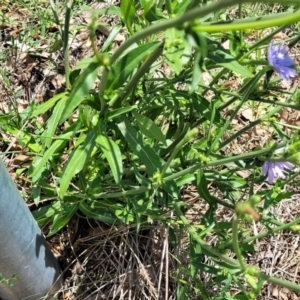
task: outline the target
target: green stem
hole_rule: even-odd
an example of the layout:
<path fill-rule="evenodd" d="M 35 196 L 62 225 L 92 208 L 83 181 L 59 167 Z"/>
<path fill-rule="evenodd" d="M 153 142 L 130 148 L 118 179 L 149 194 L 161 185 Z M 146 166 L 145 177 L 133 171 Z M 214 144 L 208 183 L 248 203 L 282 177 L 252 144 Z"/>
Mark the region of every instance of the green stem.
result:
<path fill-rule="evenodd" d="M 273 234 L 274 234 L 280 231 L 287 230 L 292 226 L 300 223 L 300 218 L 298 218 L 293 221 L 282 225 L 276 228 L 269 230 L 248 238 L 243 241 L 240 242 L 241 245 L 246 244 L 248 244 L 253 241 L 267 236 Z M 232 244 L 231 242 L 226 245 L 230 245 Z"/>
<path fill-rule="evenodd" d="M 275 18 L 277 19 L 283 17 L 287 17 L 294 13 L 295 12 L 282 12 L 280 13 L 267 15 L 250 17 L 244 18 L 243 19 L 239 12 L 239 19 L 235 19 L 234 22 L 234 24 L 243 24 L 247 22 L 251 22 L 264 21 L 268 20 L 269 21 L 273 20 Z M 232 21 L 215 21 L 211 22 L 203 22 L 199 25 L 208 26 L 206 27 L 211 26 L 222 25 L 227 27 L 227 23 L 228 24 L 232 23 Z"/>
<path fill-rule="evenodd" d="M 92 195 L 92 196 L 89 197 L 95 199 L 104 198 L 102 199 L 109 198 L 121 198 L 129 196 L 141 194 L 145 192 L 150 190 L 150 188 L 146 186 L 142 186 L 140 187 L 135 189 L 119 192 L 108 193 L 106 192 L 101 193 Z M 82 194 L 77 194 L 76 192 L 76 196 L 77 196 L 80 198 L 86 199 L 89 196 Z"/>
<path fill-rule="evenodd" d="M 213 161 L 206 163 L 201 162 L 181 171 L 174 174 L 168 176 L 164 178 L 164 182 L 166 183 L 189 174 L 193 173 L 199 169 L 202 168 L 226 164 L 239 160 L 244 160 L 266 154 L 267 153 L 276 149 L 281 148 L 286 145 L 283 143 L 281 144 L 275 144 L 267 148 L 262 149 L 249 153 L 228 157 L 223 158 L 219 158 Z M 153 187 L 141 186 L 141 187 L 134 189 L 126 191 L 111 193 L 104 192 L 97 194 L 88 197 L 95 199 L 104 198 L 119 198 L 128 196 L 141 194 L 149 190 Z M 220 201 L 217 202 L 227 207 L 232 208 L 230 204 L 224 203 Z M 75 195 L 81 198 L 86 198 L 86 195 L 77 194 Z"/>
<path fill-rule="evenodd" d="M 176 213 L 178 217 L 179 217 L 183 224 L 187 229 L 192 238 L 197 242 L 198 242 L 202 249 L 211 256 L 216 256 L 225 262 L 237 267 L 238 267 L 238 263 L 234 260 L 228 256 L 219 252 L 210 246 L 205 243 L 197 234 L 194 228 L 190 224 L 183 214 L 177 202 L 173 201 L 173 205 Z M 261 279 L 277 285 L 282 286 L 295 291 L 300 291 L 300 285 L 286 280 L 284 280 L 258 272 L 258 277 Z M 233 223 L 233 230 L 235 233 L 232 238 L 236 240 L 237 247 L 239 247 L 238 245 L 237 237 L 238 225 Z M 240 264 L 245 271 L 247 268 L 242 259 L 242 257 L 238 257 Z M 239 248 L 238 248 L 236 252 L 237 256 L 238 256 L 240 252 Z M 232 223 L 239 222 L 236 220 L 234 220 Z"/>
<path fill-rule="evenodd" d="M 294 23 L 299 21 L 300 17 L 300 9 L 294 13 L 291 13 L 288 15 L 281 16 L 276 18 L 274 14 L 272 19 L 263 19 L 259 18 L 255 21 L 242 20 L 234 21 L 230 23 L 223 22 L 222 24 L 206 25 L 201 24 L 192 27 L 193 30 L 198 31 L 213 33 L 221 32 L 225 30 L 227 31 L 238 30 L 255 29 L 260 28 L 260 29 L 264 28 L 290 24 Z"/>
<path fill-rule="evenodd" d="M 66 88 L 68 91 L 71 87 L 70 80 L 70 69 L 69 60 L 70 62 L 69 55 L 69 45 L 68 41 L 69 37 L 69 27 L 71 15 L 72 8 L 72 4 L 71 3 L 67 3 L 66 8 L 65 22 L 64 26 L 63 37 L 63 49 L 64 63 L 66 82 Z"/>
<path fill-rule="evenodd" d="M 293 283 L 293 282 L 281 279 L 271 276 L 264 274 L 259 272 L 258 277 L 261 279 L 282 287 L 286 287 L 287 289 L 295 291 L 300 292 L 300 285 L 296 283 Z"/>
<path fill-rule="evenodd" d="M 239 245 L 238 236 L 238 224 L 239 222 L 237 217 L 235 216 L 233 221 L 232 222 L 232 245 L 235 253 L 242 269 L 244 271 L 246 270 L 246 266 L 243 259 Z"/>
<path fill-rule="evenodd" d="M 286 223 L 283 223 L 269 216 L 262 216 L 261 220 L 266 221 L 264 222 L 268 222 L 275 225 L 280 226 L 284 225 Z"/>
<path fill-rule="evenodd" d="M 161 173 L 161 177 L 164 178 L 164 176 L 171 163 L 177 154 L 187 142 L 191 140 L 198 132 L 198 130 L 199 129 L 195 128 L 189 131 L 188 131 L 184 138 L 178 143 L 173 151 L 170 156 L 163 168 L 162 172 Z"/>
<path fill-rule="evenodd" d="M 238 286 L 239 288 L 244 294 L 247 298 L 243 298 L 249 300 L 250 300 L 247 296 L 248 294 L 247 289 L 246 291 L 245 286 L 242 286 L 244 285 L 240 282 L 240 278 L 238 276 L 234 275 L 233 276 L 234 281 Z"/>
<path fill-rule="evenodd" d="M 300 126 L 297 126 L 291 125 L 287 123 L 283 123 L 275 121 L 273 121 L 275 125 L 276 124 L 280 126 L 286 127 L 287 128 L 299 130 L 300 128 Z M 299 108 L 296 110 L 300 110 Z"/>
<path fill-rule="evenodd" d="M 242 4 L 237 5 L 239 6 L 239 19 L 242 19 Z M 243 39 L 243 31 L 241 30 L 239 31 L 240 43 L 242 43 Z"/>
<path fill-rule="evenodd" d="M 221 111 L 230 106 L 237 98 L 239 99 L 243 99 L 243 97 L 247 98 L 247 100 L 249 96 L 253 90 L 255 86 L 255 83 L 253 86 L 254 81 L 256 81 L 257 82 L 259 78 L 257 77 L 260 76 L 260 77 L 264 74 L 258 75 L 261 73 L 266 73 L 267 71 L 267 70 L 271 67 L 267 66 L 265 68 L 258 73 L 254 79 L 249 81 L 243 86 L 241 88 L 238 92 L 238 94 L 241 94 L 245 92 L 245 95 L 242 97 L 233 96 L 233 97 L 224 103 L 219 107 L 219 111 Z"/>
<path fill-rule="evenodd" d="M 300 106 L 298 105 L 291 104 L 287 102 L 276 101 L 260 98 L 256 98 L 258 99 L 249 99 L 249 101 L 254 101 L 266 103 L 279 106 L 282 108 L 282 107 L 286 107 L 300 111 Z"/>
<path fill-rule="evenodd" d="M 171 16 L 173 12 L 172 11 L 172 7 L 171 0 L 165 0 L 166 8 L 168 12 L 168 15 Z"/>
<path fill-rule="evenodd" d="M 233 113 L 232 113 L 230 117 L 222 127 L 220 131 L 216 137 L 215 138 L 210 148 L 210 151 L 214 151 L 216 146 L 217 145 L 224 134 L 228 127 L 232 122 L 232 121 L 243 105 L 246 100 L 245 98 L 243 99 L 242 99 L 235 109 Z M 218 145 L 218 150 L 221 149 L 220 145 L 219 147 Z"/>
<path fill-rule="evenodd" d="M 296 37 L 289 42 L 288 47 L 291 48 L 295 46 L 300 40 L 300 35 L 296 35 Z"/>
<path fill-rule="evenodd" d="M 248 65 L 252 66 L 255 65 L 260 66 L 264 66 L 268 65 L 268 62 L 264 59 L 259 59 L 261 60 L 256 60 L 250 61 L 252 60 L 246 60 L 240 61 L 240 64 L 243 65 Z"/>
<path fill-rule="evenodd" d="M 207 163 L 199 163 L 184 170 L 178 172 L 167 177 L 165 177 L 164 182 L 168 182 L 183 176 L 193 173 L 199 169 L 201 168 L 214 166 L 231 163 L 231 162 L 239 160 L 243 160 L 256 157 L 264 154 L 274 150 L 278 148 L 282 148 L 285 144 L 284 143 L 279 145 L 274 145 L 270 147 L 251 152 L 252 153 L 247 153 L 239 155 L 227 157 L 226 158 L 218 159 L 215 160 Z"/>

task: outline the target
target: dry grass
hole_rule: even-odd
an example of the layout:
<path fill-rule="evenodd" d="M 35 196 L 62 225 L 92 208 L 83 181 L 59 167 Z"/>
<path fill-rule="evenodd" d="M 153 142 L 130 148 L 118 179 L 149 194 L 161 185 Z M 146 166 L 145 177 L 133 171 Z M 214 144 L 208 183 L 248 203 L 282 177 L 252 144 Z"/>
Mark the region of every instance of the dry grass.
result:
<path fill-rule="evenodd" d="M 164 299 L 167 294 L 169 299 L 175 299 L 174 293 L 176 285 L 176 262 L 168 253 L 169 242 L 167 238 L 166 228 L 159 224 L 151 226 L 142 226 L 138 233 L 135 227 L 124 226 L 118 227 L 110 227 L 95 222 L 89 223 L 80 219 L 81 229 L 78 233 L 78 237 L 72 242 L 67 243 L 64 249 L 64 253 L 60 258 L 63 265 L 66 265 L 65 272 L 66 279 L 63 291 L 64 299 Z"/>

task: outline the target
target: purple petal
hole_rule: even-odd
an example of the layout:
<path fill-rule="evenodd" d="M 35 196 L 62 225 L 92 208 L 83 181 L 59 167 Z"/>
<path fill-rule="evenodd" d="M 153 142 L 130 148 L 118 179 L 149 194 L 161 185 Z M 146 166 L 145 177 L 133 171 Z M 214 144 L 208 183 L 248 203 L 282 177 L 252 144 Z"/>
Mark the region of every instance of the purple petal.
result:
<path fill-rule="evenodd" d="M 286 45 L 282 44 L 280 44 L 274 47 L 277 47 L 277 51 L 278 53 L 276 54 L 282 53 L 280 54 L 287 55 L 289 50 L 289 49 Z"/>
<path fill-rule="evenodd" d="M 286 177 L 285 172 L 286 174 L 287 170 L 291 170 L 294 166 L 292 163 L 283 161 L 281 162 L 279 162 L 265 161 L 262 167 L 262 173 L 265 177 L 267 174 L 268 181 L 271 185 L 277 178 L 280 178 L 285 179 Z"/>
<path fill-rule="evenodd" d="M 280 166 L 279 165 L 275 165 L 274 170 L 273 168 L 275 175 L 276 173 L 277 177 L 279 177 L 283 179 L 285 179 L 285 176 Z"/>
<path fill-rule="evenodd" d="M 277 177 L 273 168 L 270 168 L 268 174 L 268 182 L 270 183 L 274 183 L 274 181 L 275 181 Z"/>
<path fill-rule="evenodd" d="M 265 161 L 262 167 L 262 173 L 265 177 L 267 175 L 269 168 L 269 162 L 267 161 Z"/>
<path fill-rule="evenodd" d="M 268 60 L 271 65 L 271 62 L 273 59 L 274 54 L 273 56 L 274 51 L 273 44 L 273 40 L 272 40 L 268 48 L 268 53 L 267 57 L 268 55 Z"/>
<path fill-rule="evenodd" d="M 283 56 L 282 58 L 278 57 L 277 60 L 277 64 L 283 66 L 287 67 L 294 66 L 295 64 L 295 62 L 287 55 Z"/>
<path fill-rule="evenodd" d="M 290 80 L 290 79 L 298 74 L 297 71 L 289 67 L 296 65 L 292 58 L 288 55 L 289 48 L 286 45 L 282 44 L 277 45 L 273 45 L 273 40 L 272 40 L 268 48 L 268 52 L 267 56 L 269 64 L 277 71 L 282 78 L 286 80 Z"/>
<path fill-rule="evenodd" d="M 293 69 L 288 67 L 276 65 L 275 68 L 276 70 L 282 78 L 286 80 L 290 80 L 290 78 L 297 76 L 298 73 Z"/>
<path fill-rule="evenodd" d="M 292 163 L 288 162 L 280 162 L 282 170 L 283 169 L 291 170 L 294 166 Z"/>

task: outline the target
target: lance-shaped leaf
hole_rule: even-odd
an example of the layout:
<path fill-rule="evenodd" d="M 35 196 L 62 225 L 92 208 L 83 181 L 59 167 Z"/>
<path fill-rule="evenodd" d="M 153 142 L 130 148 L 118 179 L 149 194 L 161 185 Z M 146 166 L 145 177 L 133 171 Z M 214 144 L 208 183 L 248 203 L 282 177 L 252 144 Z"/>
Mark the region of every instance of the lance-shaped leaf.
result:
<path fill-rule="evenodd" d="M 141 132 L 146 136 L 150 138 L 159 140 L 160 141 L 165 145 L 166 145 L 166 141 L 164 136 L 162 132 L 158 126 L 150 119 L 147 117 L 143 115 L 138 114 L 136 111 L 134 111 L 132 112 L 135 117 L 137 121 L 137 124 Z"/>
<path fill-rule="evenodd" d="M 60 120 L 61 113 L 65 105 L 67 99 L 66 95 L 65 97 L 62 97 L 61 99 L 56 105 L 51 116 L 48 121 L 46 130 L 45 130 L 42 135 L 44 139 L 45 137 L 45 141 L 44 143 L 45 147 L 49 148 L 53 140 L 52 138 L 55 134 L 56 130 Z"/>
<path fill-rule="evenodd" d="M 85 201 L 81 201 L 79 205 L 79 208 L 83 214 L 84 213 L 88 218 L 94 219 L 108 224 L 114 224 L 117 222 L 117 218 L 110 213 L 108 209 L 104 208 L 102 207 L 104 206 L 97 207 L 97 201 L 92 201 L 89 200 Z"/>
<path fill-rule="evenodd" d="M 120 118 L 124 122 L 117 124 L 122 134 L 129 145 L 134 154 L 138 156 L 141 161 L 145 164 L 148 174 L 152 176 L 159 170 L 161 170 L 162 166 L 162 162 L 156 152 L 149 145 L 145 145 L 141 135 L 131 124 L 129 120 L 123 116 Z"/>
<path fill-rule="evenodd" d="M 153 42 L 138 47 L 134 49 L 121 58 L 111 70 L 108 77 L 107 84 L 107 89 L 111 91 L 120 88 L 124 84 L 127 79 L 143 60 L 147 56 L 161 45 L 161 42 Z"/>
<path fill-rule="evenodd" d="M 56 138 L 55 142 L 51 145 L 49 149 L 48 148 L 42 156 L 43 157 L 38 157 L 33 161 L 32 166 L 29 171 L 29 175 L 32 177 L 32 181 L 35 182 L 39 179 L 46 166 L 47 162 L 51 159 L 56 150 L 63 146 L 69 139 L 73 134 L 73 132 L 69 132 L 67 133 L 62 135 Z"/>
<path fill-rule="evenodd" d="M 51 225 L 50 231 L 47 236 L 51 236 L 58 232 L 61 229 L 68 223 L 73 216 L 77 210 L 79 205 L 78 203 L 74 203 L 69 206 L 64 205 L 63 207 L 62 205 L 62 211 L 54 217 L 52 227 Z"/>
<path fill-rule="evenodd" d="M 197 190 L 199 194 L 205 201 L 211 205 L 217 204 L 216 203 L 213 196 L 212 196 L 208 190 L 207 185 L 207 180 L 206 180 L 204 172 L 200 169 L 196 177 L 197 183 Z"/>
<path fill-rule="evenodd" d="M 132 25 L 136 12 L 135 7 L 132 0 L 122 0 L 120 4 L 121 14 L 121 16 L 122 20 L 125 24 L 130 33 L 132 33 Z"/>
<path fill-rule="evenodd" d="M 79 104 L 83 101 L 85 96 L 87 95 L 94 84 L 94 83 L 97 77 L 98 69 L 101 65 L 97 62 L 91 62 L 88 66 L 77 79 L 73 87 L 72 88 L 70 95 L 62 112 L 62 114 L 60 111 L 60 122 L 61 122 L 65 121 Z"/>
<path fill-rule="evenodd" d="M 100 134 L 96 139 L 96 142 L 100 147 L 103 152 L 104 155 L 107 160 L 111 170 L 116 183 L 119 183 L 121 179 L 123 171 L 122 159 L 121 152 L 118 146 L 114 141 L 110 139 L 104 134 Z"/>
<path fill-rule="evenodd" d="M 62 176 L 60 184 L 60 190 L 59 194 L 60 198 L 63 198 L 68 188 L 73 177 L 82 170 L 90 156 L 92 150 L 95 145 L 96 134 L 95 129 L 92 129 L 87 135 L 83 143 L 73 150 L 65 167 Z"/>
<path fill-rule="evenodd" d="M 245 77 L 253 77 L 253 75 L 248 69 L 243 66 L 224 48 L 217 42 L 210 39 L 209 40 L 209 44 L 208 48 L 207 57 L 216 63 L 217 65 L 222 66 L 232 71 Z"/>

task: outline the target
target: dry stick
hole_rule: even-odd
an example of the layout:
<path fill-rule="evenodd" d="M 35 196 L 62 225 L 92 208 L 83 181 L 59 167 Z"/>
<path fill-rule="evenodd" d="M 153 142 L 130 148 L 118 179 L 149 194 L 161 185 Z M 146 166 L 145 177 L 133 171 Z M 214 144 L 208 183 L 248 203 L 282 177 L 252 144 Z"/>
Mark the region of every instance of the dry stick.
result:
<path fill-rule="evenodd" d="M 167 227 L 165 231 L 165 239 L 166 257 L 165 276 L 165 299 L 168 300 L 169 298 L 168 294 L 169 286 L 169 227 Z"/>
<path fill-rule="evenodd" d="M 158 284 L 158 298 L 159 300 L 160 292 L 161 284 L 162 280 L 163 266 L 163 262 L 165 255 L 169 255 L 168 254 L 166 251 L 166 240 L 165 238 L 163 248 L 161 256 L 160 269 Z M 166 233 L 165 236 L 166 238 Z M 166 271 L 167 273 L 167 268 Z"/>

